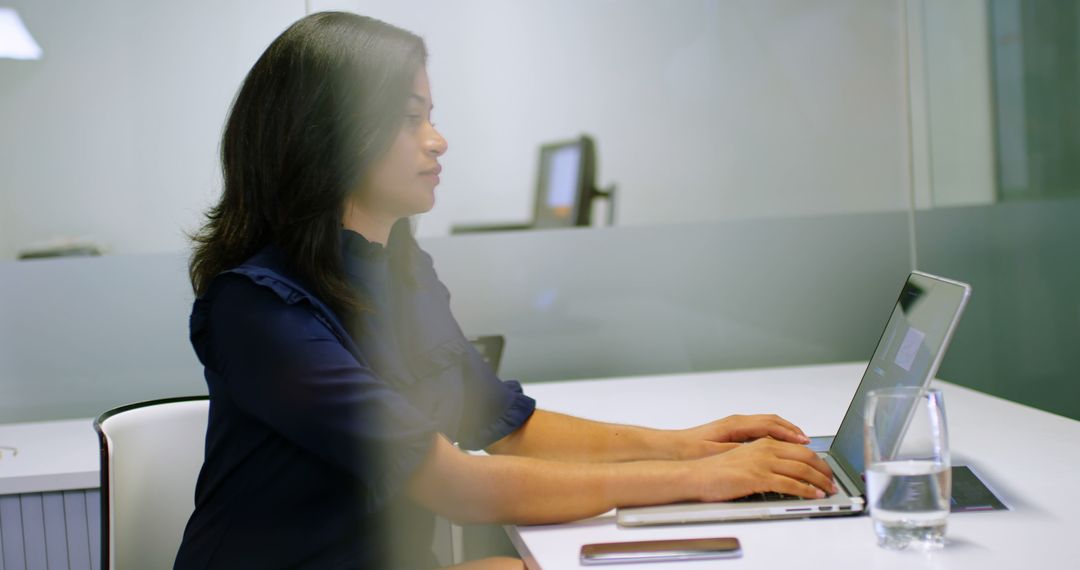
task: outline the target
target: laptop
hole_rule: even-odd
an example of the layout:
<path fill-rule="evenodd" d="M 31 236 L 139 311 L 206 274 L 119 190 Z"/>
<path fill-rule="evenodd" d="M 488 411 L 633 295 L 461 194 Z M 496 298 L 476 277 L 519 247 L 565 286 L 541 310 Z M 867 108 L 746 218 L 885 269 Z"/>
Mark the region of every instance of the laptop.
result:
<path fill-rule="evenodd" d="M 840 426 L 827 451 L 818 453 L 833 470 L 838 493 L 822 499 L 806 499 L 773 493 L 752 495 L 731 501 L 712 503 L 684 503 L 669 505 L 617 509 L 617 523 L 621 526 L 640 526 L 769 519 L 852 515 L 865 511 L 866 501 L 863 450 L 863 411 L 867 393 L 874 389 L 899 386 L 926 386 L 936 373 L 955 328 L 970 296 L 971 288 L 966 284 L 920 272 L 913 272 L 907 278 L 877 346 Z"/>

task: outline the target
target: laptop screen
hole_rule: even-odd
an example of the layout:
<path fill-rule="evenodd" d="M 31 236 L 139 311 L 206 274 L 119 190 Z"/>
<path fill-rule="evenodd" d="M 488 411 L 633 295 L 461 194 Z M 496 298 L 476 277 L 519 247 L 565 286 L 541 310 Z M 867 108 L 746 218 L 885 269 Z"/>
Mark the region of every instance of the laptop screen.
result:
<path fill-rule="evenodd" d="M 834 439 L 829 452 L 864 494 L 863 416 L 866 396 L 873 389 L 906 386 L 915 387 L 924 386 L 936 372 L 946 345 L 969 295 L 969 286 L 920 273 L 912 273 L 905 283 L 880 340 Z M 899 430 L 906 418 L 898 417 L 892 429 Z"/>

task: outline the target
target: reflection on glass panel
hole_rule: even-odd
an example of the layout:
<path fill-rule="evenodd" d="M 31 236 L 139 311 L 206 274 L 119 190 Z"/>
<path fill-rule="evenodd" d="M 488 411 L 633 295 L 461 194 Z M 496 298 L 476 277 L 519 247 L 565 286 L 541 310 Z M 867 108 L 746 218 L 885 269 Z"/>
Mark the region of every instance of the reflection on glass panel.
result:
<path fill-rule="evenodd" d="M 989 3 L 994 102 L 997 126 L 998 190 L 1000 199 L 1026 199 L 1080 194 L 1080 81 L 1080 4 L 1073 2 L 1026 2 L 1019 0 L 993 0 Z"/>

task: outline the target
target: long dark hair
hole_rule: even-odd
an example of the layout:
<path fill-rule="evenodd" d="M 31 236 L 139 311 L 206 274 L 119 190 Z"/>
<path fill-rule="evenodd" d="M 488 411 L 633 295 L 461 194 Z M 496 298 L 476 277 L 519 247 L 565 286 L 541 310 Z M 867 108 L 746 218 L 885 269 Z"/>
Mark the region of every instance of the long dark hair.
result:
<path fill-rule="evenodd" d="M 373 18 L 342 12 L 320 12 L 298 20 L 273 41 L 249 71 L 231 107 L 220 146 L 224 188 L 219 202 L 207 211 L 205 225 L 190 237 L 195 245 L 188 269 L 195 295 L 202 296 L 218 273 L 239 265 L 269 243 L 281 248 L 290 271 L 342 317 L 371 309 L 370 301 L 360 298 L 345 277 L 341 253 L 341 223 L 347 196 L 356 190 L 368 169 L 390 146 L 400 126 L 415 74 L 426 65 L 427 50 L 421 37 Z M 401 218 L 392 228 L 388 242 L 391 266 L 406 273 L 416 246 L 409 218 Z"/>

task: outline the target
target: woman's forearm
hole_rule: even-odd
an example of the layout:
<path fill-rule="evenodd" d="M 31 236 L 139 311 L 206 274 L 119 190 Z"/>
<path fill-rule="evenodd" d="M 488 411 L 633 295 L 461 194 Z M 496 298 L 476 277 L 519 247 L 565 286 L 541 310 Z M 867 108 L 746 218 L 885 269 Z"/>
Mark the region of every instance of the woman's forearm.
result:
<path fill-rule="evenodd" d="M 662 504 L 691 500 L 697 497 L 690 490 L 687 467 L 676 462 L 658 461 L 645 461 L 618 463 L 573 463 L 518 457 L 478 457 L 491 465 L 482 471 L 490 477 L 487 489 L 501 509 L 497 519 L 518 524 L 544 524 L 562 522 L 598 515 L 617 507 Z"/>
<path fill-rule="evenodd" d="M 641 461 L 618 463 L 575 463 L 515 456 L 469 456 L 461 453 L 443 439 L 410 484 L 413 497 L 424 505 L 449 518 L 463 522 L 497 522 L 519 524 L 542 524 L 564 522 L 602 514 L 618 506 L 662 504 L 696 499 L 698 494 L 691 481 L 690 468 L 686 462 L 658 461 Z"/>
<path fill-rule="evenodd" d="M 682 457 L 682 450 L 674 432 L 627 425 L 604 423 L 538 409 L 519 429 L 487 448 L 490 453 L 504 455 L 514 455 L 563 461 L 582 462 L 616 462 L 649 459 L 674 459 Z"/>

